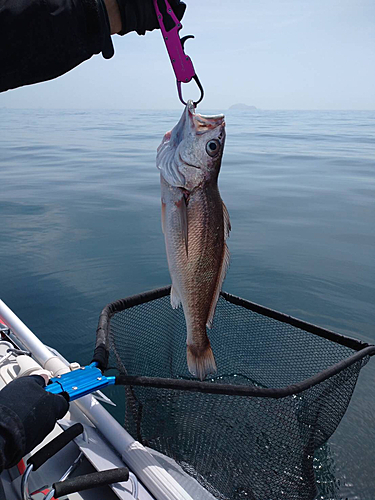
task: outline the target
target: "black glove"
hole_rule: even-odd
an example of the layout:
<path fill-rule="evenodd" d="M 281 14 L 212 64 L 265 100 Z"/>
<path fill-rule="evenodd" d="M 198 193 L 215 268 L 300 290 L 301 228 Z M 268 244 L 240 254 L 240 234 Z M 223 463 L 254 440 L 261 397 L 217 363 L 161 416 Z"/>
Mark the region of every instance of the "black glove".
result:
<path fill-rule="evenodd" d="M 121 16 L 122 24 L 122 30 L 117 34 L 124 35 L 132 31 L 136 31 L 140 35 L 144 35 L 146 31 L 151 31 L 160 27 L 159 25 L 154 6 L 153 0 L 117 0 Z M 186 8 L 186 4 L 179 0 L 169 0 L 169 3 L 175 14 L 178 19 L 181 20 L 184 14 Z M 164 5 L 166 4 L 161 0 Z M 162 13 L 164 11 L 160 9 Z"/>
<path fill-rule="evenodd" d="M 0 392 L 0 468 L 8 468 L 18 463 L 20 459 L 42 441 L 53 429 L 57 419 L 62 418 L 69 409 L 68 395 L 54 395 L 44 390 L 45 382 L 41 376 L 27 376 L 18 378 L 4 387 Z"/>

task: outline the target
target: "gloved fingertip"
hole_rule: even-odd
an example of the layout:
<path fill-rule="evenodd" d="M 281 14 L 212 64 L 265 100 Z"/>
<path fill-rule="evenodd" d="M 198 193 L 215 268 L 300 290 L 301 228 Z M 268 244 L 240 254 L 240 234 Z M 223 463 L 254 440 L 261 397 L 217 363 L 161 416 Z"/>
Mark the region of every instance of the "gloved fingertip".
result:
<path fill-rule="evenodd" d="M 69 409 L 69 400 L 69 396 L 68 394 L 64 392 L 60 394 L 55 396 L 59 400 L 56 400 L 56 407 L 55 405 L 56 411 L 56 419 L 60 419 L 63 418 Z"/>
<path fill-rule="evenodd" d="M 70 400 L 70 397 L 68 393 L 69 392 L 64 391 L 60 394 L 69 404 Z"/>
<path fill-rule="evenodd" d="M 172 7 L 176 16 L 179 20 L 180 22 L 183 17 L 187 6 L 185 3 L 179 0 L 176 0 L 175 6 L 173 7 Z"/>
<path fill-rule="evenodd" d="M 46 382 L 44 378 L 40 375 L 31 375 L 27 378 L 35 380 L 39 386 L 40 385 L 43 389 L 46 385 Z"/>

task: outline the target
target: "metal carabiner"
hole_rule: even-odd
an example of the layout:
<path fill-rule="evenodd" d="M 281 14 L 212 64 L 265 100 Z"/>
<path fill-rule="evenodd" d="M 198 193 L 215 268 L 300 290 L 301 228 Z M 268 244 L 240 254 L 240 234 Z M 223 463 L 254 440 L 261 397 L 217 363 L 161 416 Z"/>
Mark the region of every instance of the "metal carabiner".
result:
<path fill-rule="evenodd" d="M 192 35 L 188 35 L 180 39 L 179 34 L 182 26 L 167 0 L 153 0 L 156 13 L 162 34 L 171 62 L 176 78 L 177 88 L 180 101 L 185 105 L 187 105 L 182 96 L 181 84 L 189 82 L 194 79 L 201 93 L 200 98 L 193 103 L 195 107 L 202 101 L 204 94 L 203 88 L 195 71 L 191 59 L 184 51 L 184 44 L 187 39 L 195 37 Z"/>
<path fill-rule="evenodd" d="M 204 96 L 204 91 L 202 86 L 197 75 L 194 75 L 192 78 L 194 79 L 199 89 L 200 89 L 201 95 L 198 101 L 193 102 L 195 108 L 200 102 L 201 102 Z M 181 102 L 185 105 L 187 104 L 184 100 L 182 95 L 181 82 L 179 81 L 177 81 L 177 86 L 179 98 Z"/>

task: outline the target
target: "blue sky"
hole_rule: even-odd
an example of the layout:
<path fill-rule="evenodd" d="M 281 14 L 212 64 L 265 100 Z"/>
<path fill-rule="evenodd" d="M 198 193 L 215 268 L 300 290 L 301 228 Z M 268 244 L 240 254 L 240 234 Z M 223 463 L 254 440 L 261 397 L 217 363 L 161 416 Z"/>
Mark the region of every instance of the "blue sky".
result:
<path fill-rule="evenodd" d="M 195 34 L 195 40 L 188 40 L 185 49 L 192 59 L 206 92 L 204 109 L 227 109 L 231 104 L 242 102 L 263 109 L 375 109 L 375 0 L 242 0 L 189 0 L 181 34 Z M 106 62 L 101 55 L 95 56 L 70 72 L 55 80 L 6 92 L 0 95 L 0 106 L 24 108 L 105 108 L 170 109 L 179 108 L 174 76 L 160 33 L 156 31 L 141 37 L 133 33 L 123 37 L 114 36 L 115 56 Z M 196 98 L 195 89 L 184 85 L 184 96 Z"/>

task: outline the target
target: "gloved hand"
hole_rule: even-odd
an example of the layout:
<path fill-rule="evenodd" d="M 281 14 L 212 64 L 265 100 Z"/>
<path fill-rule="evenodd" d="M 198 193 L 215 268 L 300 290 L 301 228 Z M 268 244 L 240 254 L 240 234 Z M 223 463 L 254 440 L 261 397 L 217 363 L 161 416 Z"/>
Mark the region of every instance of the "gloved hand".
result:
<path fill-rule="evenodd" d="M 154 6 L 153 0 L 117 0 L 117 2 L 120 12 L 122 24 L 122 30 L 117 34 L 124 35 L 132 31 L 136 31 L 140 35 L 144 35 L 146 31 L 151 31 L 160 27 L 159 25 Z M 179 0 L 169 0 L 170 5 L 178 19 L 181 20 L 184 14 L 186 8 L 186 4 Z"/>
<path fill-rule="evenodd" d="M 19 377 L 7 385 L 0 392 L 0 463 L 0 468 L 8 468 L 18 463 L 20 459 L 37 445 L 52 431 L 57 419 L 62 418 L 69 409 L 68 395 L 55 395 L 45 391 L 45 380 L 40 376 L 33 376 Z"/>

